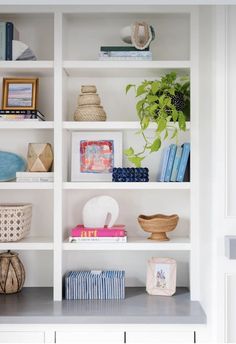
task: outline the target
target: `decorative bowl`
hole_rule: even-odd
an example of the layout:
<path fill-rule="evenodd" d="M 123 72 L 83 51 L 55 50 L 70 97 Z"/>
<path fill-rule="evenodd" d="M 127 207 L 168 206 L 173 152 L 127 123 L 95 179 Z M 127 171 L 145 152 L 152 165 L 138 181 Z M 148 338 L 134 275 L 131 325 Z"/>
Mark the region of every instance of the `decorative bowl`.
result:
<path fill-rule="evenodd" d="M 149 215 L 151 216 L 143 215 L 139 215 L 138 220 L 139 223 L 142 229 L 146 232 L 151 233 L 151 236 L 147 239 L 162 241 L 168 241 L 169 239 L 166 234 L 166 233 L 174 230 L 178 224 L 179 216 L 175 214 L 171 215 L 156 214 L 154 215 Z"/>
<path fill-rule="evenodd" d="M 21 172 L 26 170 L 27 165 L 25 160 L 18 155 L 13 153 L 9 152 L 0 151 L 0 182 L 4 182 L 12 180 L 16 178 L 16 172 Z"/>

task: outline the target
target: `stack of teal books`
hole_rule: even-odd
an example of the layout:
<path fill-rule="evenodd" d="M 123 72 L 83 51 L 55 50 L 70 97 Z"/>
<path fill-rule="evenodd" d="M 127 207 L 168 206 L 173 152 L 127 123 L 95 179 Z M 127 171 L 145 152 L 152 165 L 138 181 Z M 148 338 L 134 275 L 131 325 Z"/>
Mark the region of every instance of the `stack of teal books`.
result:
<path fill-rule="evenodd" d="M 190 143 L 185 143 L 181 146 L 177 146 L 176 144 L 172 144 L 167 147 L 164 152 L 162 165 L 161 172 L 159 180 L 161 182 L 182 182 L 186 181 L 186 182 L 190 181 Z"/>

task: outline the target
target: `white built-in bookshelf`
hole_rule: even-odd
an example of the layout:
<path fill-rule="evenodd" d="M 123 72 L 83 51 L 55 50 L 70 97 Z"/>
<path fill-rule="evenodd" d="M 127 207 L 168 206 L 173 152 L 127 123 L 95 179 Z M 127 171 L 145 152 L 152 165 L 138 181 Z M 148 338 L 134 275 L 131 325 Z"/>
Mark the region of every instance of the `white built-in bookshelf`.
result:
<path fill-rule="evenodd" d="M 145 286 L 147 260 L 154 256 L 167 256 L 177 260 L 178 268 L 177 286 L 190 287 L 191 300 L 199 300 L 199 246 L 200 234 L 198 222 L 199 216 L 198 141 L 198 56 L 196 52 L 198 47 L 198 13 L 195 7 L 136 6 L 102 7 L 91 6 L 51 8 L 44 7 L 36 13 L 33 7 L 19 7 L 12 8 L 0 6 L 0 20 L 13 21 L 20 34 L 20 39 L 28 44 L 35 52 L 39 61 L 0 61 L 0 78 L 14 76 L 39 76 L 39 110 L 46 116 L 47 122 L 0 122 L 0 150 L 11 151 L 26 157 L 28 142 L 50 142 L 54 148 L 54 183 L 0 183 L 0 202 L 33 202 L 33 213 L 31 233 L 28 238 L 16 243 L 0 243 L 0 250 L 14 249 L 18 251 L 26 268 L 26 286 L 36 287 L 51 286 L 54 291 L 54 300 L 62 300 L 63 276 L 67 271 L 75 269 L 98 269 L 117 268 L 126 270 L 127 286 Z M 130 146 L 141 147 L 140 137 L 134 133 L 139 129 L 135 109 L 135 97 L 133 93 L 125 94 L 125 86 L 129 83 L 137 84 L 145 79 L 155 79 L 169 71 L 175 71 L 180 75 L 189 74 L 191 79 L 191 121 L 187 123 L 187 131 L 179 136 L 179 143 L 191 140 L 191 183 L 164 183 L 156 182 L 161 160 L 162 150 L 147 158 L 145 165 L 150 169 L 150 183 L 70 182 L 70 165 L 71 135 L 73 131 L 121 131 L 123 135 L 123 145 L 125 149 Z M 67 240 L 71 228 L 81 222 L 82 207 L 90 197 L 106 194 L 115 198 L 121 207 L 118 222 L 126 224 L 129 238 L 128 243 L 120 244 L 69 244 Z M 120 45 L 119 30 L 138 19 L 142 19 L 153 25 L 157 33 L 157 38 L 152 45 L 153 61 L 98 61 L 99 45 Z M 73 117 L 80 88 L 84 84 L 95 84 L 107 115 L 107 122 L 74 122 Z M 140 213 L 148 214 L 161 213 L 171 214 L 176 213 L 181 217 L 177 229 L 169 234 L 171 241 L 163 243 L 146 240 L 147 236 L 138 225 L 137 218 Z M 128 167 L 128 162 L 124 156 L 124 165 Z"/>

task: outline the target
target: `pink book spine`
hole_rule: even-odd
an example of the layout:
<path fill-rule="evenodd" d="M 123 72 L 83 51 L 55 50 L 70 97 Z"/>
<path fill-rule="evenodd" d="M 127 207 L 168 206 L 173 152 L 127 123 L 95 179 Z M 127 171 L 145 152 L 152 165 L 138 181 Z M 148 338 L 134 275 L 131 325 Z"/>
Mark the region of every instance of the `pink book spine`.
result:
<path fill-rule="evenodd" d="M 111 228 L 85 228 L 82 226 L 77 226 L 71 230 L 71 236 L 74 237 L 122 237 L 126 236 L 126 231 L 123 229 L 121 229 L 125 227 L 123 226 L 119 226 L 117 227 L 115 226 Z"/>

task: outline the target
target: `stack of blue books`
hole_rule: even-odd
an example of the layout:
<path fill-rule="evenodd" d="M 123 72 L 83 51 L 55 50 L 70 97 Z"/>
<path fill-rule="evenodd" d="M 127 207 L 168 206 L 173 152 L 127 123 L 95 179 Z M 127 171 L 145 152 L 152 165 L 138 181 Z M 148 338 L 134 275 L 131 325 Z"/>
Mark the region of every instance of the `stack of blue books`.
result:
<path fill-rule="evenodd" d="M 161 182 L 177 182 L 190 181 L 190 143 L 185 143 L 181 146 L 177 146 L 176 144 L 172 144 L 165 149 L 164 153 L 161 174 L 159 180 Z"/>
<path fill-rule="evenodd" d="M 82 299 L 86 300 L 99 299 L 125 299 L 125 271 L 112 270 L 104 271 L 96 271 L 72 271 L 67 274 L 65 278 L 65 299 L 70 300 Z"/>
<path fill-rule="evenodd" d="M 99 60 L 140 60 L 138 61 L 148 60 L 148 61 L 152 60 L 152 55 L 151 51 L 147 48 L 143 50 L 138 49 L 133 46 L 102 46 L 100 47 Z"/>

